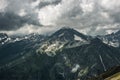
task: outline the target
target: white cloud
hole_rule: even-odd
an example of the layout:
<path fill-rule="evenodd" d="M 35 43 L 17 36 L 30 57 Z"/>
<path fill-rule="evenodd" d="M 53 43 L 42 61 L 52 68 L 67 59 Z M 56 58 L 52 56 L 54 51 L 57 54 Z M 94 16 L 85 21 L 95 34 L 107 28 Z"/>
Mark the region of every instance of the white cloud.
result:
<path fill-rule="evenodd" d="M 7 6 L 7 1 L 5 0 L 0 0 L 0 12 L 4 12 L 4 11 Z"/>
<path fill-rule="evenodd" d="M 22 17 L 26 15 L 27 14 L 24 9 L 21 9 L 19 13 L 17 14 Z"/>
<path fill-rule="evenodd" d="M 120 28 L 115 26 L 115 25 L 119 23 L 115 22 L 120 20 L 119 18 L 120 18 L 118 15 L 120 6 L 120 2 L 116 0 L 97 0 L 99 1 L 93 0 L 73 0 L 65 1 L 67 0 L 62 0 L 62 2 L 57 5 L 50 5 L 45 7 L 41 9 L 40 9 L 39 13 L 39 17 L 40 21 L 43 25 L 49 25 L 58 26 L 65 25 L 70 26 L 74 28 L 76 28 L 80 30 L 85 33 L 91 34 L 92 35 L 101 34 L 105 34 L 108 32 L 108 28 L 110 30 L 120 29 Z M 104 27 L 107 27 L 105 30 Z M 117 15 L 118 17 L 116 17 Z M 99 31 L 98 29 L 99 27 Z M 114 28 L 111 28 L 112 27 Z"/>
<path fill-rule="evenodd" d="M 47 32 L 48 26 L 51 26 L 56 29 L 56 27 L 61 28 L 61 26 L 71 26 L 69 27 L 75 28 L 84 33 L 90 34 L 92 35 L 101 34 L 105 34 L 113 30 L 113 31 L 119 29 L 120 29 L 120 27 L 117 26 L 117 28 L 115 25 L 120 23 L 120 18 L 119 13 L 120 15 L 120 1 L 118 0 L 68 0 L 70 1 L 62 0 L 63 1 L 59 0 L 7 0 L 7 3 L 10 3 L 8 4 L 6 4 L 5 0 L 1 0 L 2 3 L 0 3 L 0 11 L 5 10 L 7 11 L 5 12 L 13 12 L 21 16 L 25 16 L 28 15 L 34 20 L 38 21 L 44 26 L 45 26 L 44 28 L 40 26 L 38 30 L 43 29 L 44 32 Z M 33 31 L 33 33 L 35 29 L 37 30 L 36 28 L 29 26 Z M 53 5 L 54 1 L 55 2 L 57 1 L 59 2 Z M 41 3 L 42 5 L 42 7 L 38 7 Z M 25 30 L 29 30 L 27 26 Z M 8 7 L 3 5 L 8 5 Z M 19 30 L 22 29 L 21 27 Z M 20 32 L 22 31 L 17 31 Z M 40 32 L 42 32 L 41 30 Z"/>
<path fill-rule="evenodd" d="M 101 14 L 100 12 L 101 16 L 107 19 L 110 19 L 110 15 L 106 12 L 101 12 Z"/>
<path fill-rule="evenodd" d="M 120 8 L 120 0 L 101 0 L 101 4 L 104 8 L 112 10 Z"/>
<path fill-rule="evenodd" d="M 60 28 L 50 26 L 38 27 L 40 26 L 30 25 L 27 24 L 25 25 L 19 29 L 15 31 L 14 30 L 12 31 L 0 31 L 0 33 L 7 33 L 9 35 L 17 35 L 15 34 L 20 35 L 25 35 L 33 33 L 42 34 L 42 35 L 45 34 L 49 34 L 49 35 L 53 33 L 55 31 L 59 29 Z"/>
<path fill-rule="evenodd" d="M 94 4 L 93 0 L 82 0 L 81 4 L 80 5 L 84 13 L 88 13 L 93 11 L 94 10 L 94 6 L 95 2 Z"/>
<path fill-rule="evenodd" d="M 60 6 L 58 5 L 55 7 L 51 5 L 49 6 L 47 6 L 40 10 L 39 15 L 40 22 L 44 25 L 54 25 L 55 21 L 57 20 L 60 15 L 60 12 L 58 8 L 56 8 Z"/>
<path fill-rule="evenodd" d="M 41 1 L 40 0 L 36 0 L 36 1 L 31 3 L 31 5 L 34 9 L 34 7 L 38 6 Z"/>

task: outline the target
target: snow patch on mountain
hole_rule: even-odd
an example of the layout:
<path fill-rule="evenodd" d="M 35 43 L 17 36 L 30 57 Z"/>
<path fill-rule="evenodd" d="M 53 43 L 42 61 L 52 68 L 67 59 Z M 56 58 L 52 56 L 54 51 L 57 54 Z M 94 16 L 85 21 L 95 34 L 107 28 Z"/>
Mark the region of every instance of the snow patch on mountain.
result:
<path fill-rule="evenodd" d="M 38 52 L 45 53 L 49 56 L 55 56 L 56 55 L 56 51 L 57 51 L 63 48 L 64 44 L 65 43 L 59 43 L 61 42 L 57 41 L 51 44 L 46 42 L 47 43 L 42 44 L 42 46 L 36 51 Z"/>
<path fill-rule="evenodd" d="M 119 45 L 119 42 L 114 42 L 110 41 L 109 44 L 110 45 L 114 47 L 119 47 L 120 43 Z"/>
<path fill-rule="evenodd" d="M 60 37 L 64 36 L 64 33 L 63 33 L 58 36 Z"/>
<path fill-rule="evenodd" d="M 76 35 L 74 35 L 74 40 L 82 41 L 84 40 L 80 37 Z"/>
<path fill-rule="evenodd" d="M 61 45 L 57 42 L 52 44 L 46 47 L 48 48 L 44 50 L 46 51 L 44 52 L 56 51 L 63 47 L 63 45 Z"/>
<path fill-rule="evenodd" d="M 77 64 L 72 68 L 71 72 L 73 73 L 77 72 L 80 67 L 79 64 Z"/>
<path fill-rule="evenodd" d="M 115 47 L 119 47 L 120 46 L 120 42 L 118 40 L 112 39 L 114 40 L 109 40 L 105 38 L 102 38 L 103 43 L 107 44 L 107 45 Z"/>

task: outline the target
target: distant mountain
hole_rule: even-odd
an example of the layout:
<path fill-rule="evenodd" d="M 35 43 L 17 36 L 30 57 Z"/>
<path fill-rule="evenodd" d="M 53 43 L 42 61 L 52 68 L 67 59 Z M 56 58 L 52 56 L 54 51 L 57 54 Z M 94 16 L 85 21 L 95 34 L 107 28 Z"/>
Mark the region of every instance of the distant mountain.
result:
<path fill-rule="evenodd" d="M 4 33 L 0 33 L 0 45 L 2 45 L 6 43 L 11 39 L 7 37 L 9 36 L 8 35 Z"/>
<path fill-rule="evenodd" d="M 98 36 L 102 41 L 103 39 L 103 42 L 111 46 L 115 47 L 119 47 L 120 45 L 120 29 L 118 32 L 107 35 L 103 36 Z"/>
<path fill-rule="evenodd" d="M 40 35 L 36 34 L 32 34 L 23 36 L 9 36 L 6 34 L 2 34 L 1 32 L 2 36 L 0 36 L 1 40 L 2 38 L 1 43 L 2 43 L 0 47 L 0 66 L 16 59 L 23 56 L 25 54 L 30 50 L 33 49 L 44 40 L 45 36 Z"/>
<path fill-rule="evenodd" d="M 87 80 L 91 78 L 91 77 L 95 77 L 114 66 L 120 65 L 120 48 L 109 45 L 104 42 L 104 39 L 111 40 L 112 42 L 113 38 L 111 39 L 111 37 L 116 35 L 119 36 L 119 32 L 109 35 L 103 36 L 98 36 L 94 38 L 90 36 L 85 35 L 81 33 L 80 33 L 74 29 L 70 28 L 62 28 L 54 33 L 50 36 L 44 36 L 36 34 L 32 34 L 23 36 L 10 36 L 6 37 L 11 39 L 6 43 L 0 46 L 0 80 Z M 118 39 L 119 41 L 118 37 L 117 37 L 113 39 Z M 110 36 L 110 38 L 106 37 Z"/>
<path fill-rule="evenodd" d="M 39 41 L 43 40 L 43 39 L 45 36 L 37 34 L 31 34 L 23 36 L 16 36 L 18 35 L 12 36 L 8 36 L 8 35 L 4 33 L 0 33 L 0 45 L 5 45 L 7 43 L 12 43 L 20 41 L 28 40 L 31 41 L 36 41 L 34 40 Z"/>

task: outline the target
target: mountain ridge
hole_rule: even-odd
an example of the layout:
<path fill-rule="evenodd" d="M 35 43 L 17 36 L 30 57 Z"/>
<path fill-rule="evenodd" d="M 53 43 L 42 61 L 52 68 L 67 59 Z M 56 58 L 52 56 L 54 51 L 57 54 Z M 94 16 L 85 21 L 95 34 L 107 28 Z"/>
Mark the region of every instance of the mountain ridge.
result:
<path fill-rule="evenodd" d="M 73 29 L 69 28 L 62 28 L 54 33 L 50 36 L 42 36 L 34 34 L 26 35 L 28 36 L 19 37 L 15 37 L 15 42 L 13 43 L 9 42 L 1 46 L 0 47 L 0 58 L 1 56 L 0 65 L 0 79 L 3 80 L 7 79 L 8 77 L 12 79 L 11 80 L 15 79 L 15 80 L 19 79 L 20 80 L 33 80 L 38 79 L 43 80 L 79 80 L 79 79 L 83 80 L 87 80 L 91 77 L 95 77 L 100 74 L 114 66 L 119 65 L 120 65 L 120 52 L 119 48 L 112 46 L 109 45 L 103 42 L 103 40 L 99 37 L 97 37 L 93 38 L 92 36 L 88 36 L 81 33 Z"/>

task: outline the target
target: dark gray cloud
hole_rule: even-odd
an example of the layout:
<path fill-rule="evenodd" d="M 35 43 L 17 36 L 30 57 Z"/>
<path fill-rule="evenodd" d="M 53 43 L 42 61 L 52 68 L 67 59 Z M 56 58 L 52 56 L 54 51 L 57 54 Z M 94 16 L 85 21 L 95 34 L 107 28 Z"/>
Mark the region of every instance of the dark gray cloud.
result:
<path fill-rule="evenodd" d="M 17 15 L 13 13 L 0 13 L 0 28 L 1 32 L 3 30 L 14 30 L 18 29 L 26 24 L 40 25 L 38 21 L 32 20 L 30 16 L 26 16 L 22 17 Z"/>
<path fill-rule="evenodd" d="M 114 13 L 110 13 L 111 18 L 113 19 L 115 23 L 120 23 L 120 12 L 116 12 Z"/>
<path fill-rule="evenodd" d="M 54 1 L 41 1 L 38 6 L 38 8 L 42 8 L 49 5 L 55 5 L 59 4 L 62 0 L 56 0 Z"/>
<path fill-rule="evenodd" d="M 0 6 L 2 8 L 0 12 L 0 31 L 12 30 L 16 30 L 22 27 L 27 24 L 31 25 L 40 26 L 41 26 L 41 25 L 38 18 L 38 13 L 34 11 L 37 10 L 33 7 L 37 5 L 35 3 L 32 7 L 32 3 L 33 3 L 37 0 L 2 0 L 4 1 L 0 1 L 1 3 L 2 5 L 2 3 L 5 4 L 5 2 L 7 6 L 4 7 L 4 5 L 2 6 Z"/>
<path fill-rule="evenodd" d="M 4 5 L 6 1 L 7 6 L 3 7 L 3 6 L 1 7 L 6 9 L 3 10 L 2 8 L 3 12 L 0 12 L 0 31 L 5 30 L 16 30 L 22 27 L 26 24 L 31 24 L 35 26 L 43 26 L 40 24 L 40 20 L 38 16 L 38 12 L 37 10 L 46 6 L 51 5 L 56 5 L 60 3 L 62 1 L 60 0 L 46 0 L 42 1 L 38 0 L 4 0 L 0 3 L 4 3 Z"/>

